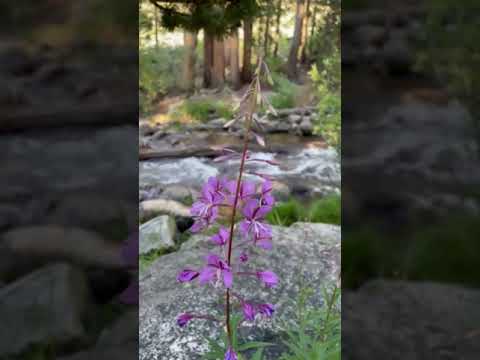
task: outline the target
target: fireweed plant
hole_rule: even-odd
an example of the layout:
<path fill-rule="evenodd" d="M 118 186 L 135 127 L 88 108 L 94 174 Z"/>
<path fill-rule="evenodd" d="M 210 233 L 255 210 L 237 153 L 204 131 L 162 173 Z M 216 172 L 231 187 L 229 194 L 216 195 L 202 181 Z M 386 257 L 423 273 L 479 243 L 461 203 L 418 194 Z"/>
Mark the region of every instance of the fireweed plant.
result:
<path fill-rule="evenodd" d="M 265 146 L 265 140 L 255 131 L 262 128 L 255 111 L 257 107 L 266 104 L 270 112 L 276 112 L 261 94 L 260 78 L 263 73 L 271 83 L 271 75 L 265 63 L 260 59 L 253 80 L 240 103 L 237 117 L 224 126 L 229 127 L 239 120 L 243 120 L 244 136 L 243 151 L 239 153 L 225 147 L 215 161 L 223 161 L 236 158 L 240 160 L 237 179 L 233 180 L 225 178 L 211 177 L 203 187 L 200 198 L 193 204 L 190 210 L 195 221 L 190 230 L 194 234 L 218 224 L 222 217 L 227 219 L 227 227 L 219 226 L 218 232 L 209 239 L 218 251 L 205 255 L 205 265 L 199 269 L 184 268 L 177 276 L 177 280 L 182 283 L 198 280 L 199 285 L 210 285 L 217 289 L 224 291 L 224 320 L 210 315 L 187 312 L 178 315 L 177 324 L 184 328 L 193 319 L 209 320 L 222 324 L 226 334 L 224 347 L 210 343 L 215 349 L 209 354 L 215 359 L 222 357 L 226 360 L 238 360 L 241 351 L 254 348 L 261 348 L 268 344 L 257 342 L 238 346 L 236 337 L 237 329 L 243 322 L 253 322 L 257 316 L 271 318 L 275 311 L 275 306 L 268 302 L 260 303 L 249 300 L 240 295 L 235 288 L 236 278 L 247 277 L 264 284 L 268 288 L 276 286 L 279 280 L 275 273 L 267 269 L 252 269 L 248 266 L 252 256 L 256 254 L 255 248 L 270 250 L 272 246 L 272 229 L 265 221 L 266 215 L 272 210 L 275 200 L 272 194 L 272 181 L 267 175 L 248 171 L 248 164 L 255 162 L 262 162 L 266 165 L 279 165 L 273 161 L 254 158 L 248 150 L 252 136 L 261 146 Z M 244 174 L 254 175 L 263 180 L 259 183 L 244 180 Z M 234 244 L 234 232 L 241 236 L 238 243 Z M 237 313 L 233 312 L 235 303 L 242 310 Z M 257 354 L 262 354 L 260 349 Z"/>

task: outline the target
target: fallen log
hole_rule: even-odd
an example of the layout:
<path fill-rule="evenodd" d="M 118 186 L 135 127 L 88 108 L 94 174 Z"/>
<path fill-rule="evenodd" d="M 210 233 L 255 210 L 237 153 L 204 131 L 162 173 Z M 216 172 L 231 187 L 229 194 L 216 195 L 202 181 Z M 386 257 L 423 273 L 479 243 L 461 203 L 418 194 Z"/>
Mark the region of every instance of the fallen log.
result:
<path fill-rule="evenodd" d="M 212 158 L 222 155 L 221 147 L 195 147 L 191 148 L 156 151 L 139 151 L 139 160 L 141 161 L 157 159 L 169 159 L 191 157 L 203 157 Z M 251 144 L 248 149 L 251 151 L 258 151 L 281 154 L 287 154 L 289 149 L 284 146 L 274 145 L 263 147 Z M 236 145 L 229 146 L 225 145 L 229 149 L 234 150 L 238 152 L 242 152 L 242 146 Z"/>

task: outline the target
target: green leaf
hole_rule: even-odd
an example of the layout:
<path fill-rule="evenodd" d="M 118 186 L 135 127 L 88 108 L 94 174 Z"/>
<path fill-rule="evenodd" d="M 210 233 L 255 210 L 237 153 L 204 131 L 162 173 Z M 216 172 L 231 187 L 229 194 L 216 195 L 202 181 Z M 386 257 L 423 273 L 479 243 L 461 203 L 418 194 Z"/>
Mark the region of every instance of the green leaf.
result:
<path fill-rule="evenodd" d="M 248 342 L 237 347 L 237 350 L 240 351 L 245 351 L 251 349 L 259 348 L 263 348 L 268 346 L 272 346 L 275 344 L 264 342 Z"/>

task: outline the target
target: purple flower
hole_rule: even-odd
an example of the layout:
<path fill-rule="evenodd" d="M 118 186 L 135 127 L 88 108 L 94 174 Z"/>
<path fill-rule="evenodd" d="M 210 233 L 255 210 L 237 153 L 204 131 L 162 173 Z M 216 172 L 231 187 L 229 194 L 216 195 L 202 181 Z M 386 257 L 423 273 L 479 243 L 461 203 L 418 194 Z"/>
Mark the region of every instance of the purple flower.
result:
<path fill-rule="evenodd" d="M 267 180 L 262 183 L 261 192 L 261 197 L 260 202 L 262 206 L 267 206 L 271 207 L 275 204 L 275 200 L 272 194 L 271 193 L 273 189 L 273 185 L 271 181 Z"/>
<path fill-rule="evenodd" d="M 254 321 L 256 315 L 254 306 L 246 302 L 243 302 L 242 307 L 243 313 L 245 320 Z"/>
<path fill-rule="evenodd" d="M 273 304 L 265 303 L 267 304 L 262 304 L 258 305 L 258 311 L 263 315 L 268 318 L 272 317 L 273 313 L 275 312 L 275 308 Z"/>
<path fill-rule="evenodd" d="M 214 222 L 218 216 L 218 205 L 222 204 L 224 197 L 221 193 L 222 186 L 222 182 L 215 178 L 209 178 L 208 182 L 203 186 L 201 198 L 193 204 L 190 210 L 191 214 L 196 220 L 190 229 L 191 232 L 197 232 L 202 230 Z"/>
<path fill-rule="evenodd" d="M 262 238 L 256 239 L 255 243 L 257 246 L 266 250 L 270 250 L 272 249 L 272 245 L 271 238 L 269 237 L 265 238 Z"/>
<path fill-rule="evenodd" d="M 218 280 L 223 276 L 223 281 L 226 288 L 231 288 L 233 281 L 233 276 L 230 268 L 227 263 L 216 255 L 211 254 L 207 256 L 207 266 L 202 269 L 199 276 L 199 280 L 200 284 L 205 284 L 213 281 L 214 280 Z"/>
<path fill-rule="evenodd" d="M 244 263 L 248 261 L 249 257 L 248 259 L 248 254 L 246 252 L 242 252 L 239 257 L 240 262 Z"/>
<path fill-rule="evenodd" d="M 240 183 L 239 200 L 246 201 L 252 198 L 256 194 L 255 187 L 255 183 L 248 181 L 244 181 Z M 230 194 L 227 198 L 230 205 L 233 205 L 236 193 L 237 187 L 237 181 L 229 181 L 226 186 Z"/>
<path fill-rule="evenodd" d="M 228 348 L 227 353 L 226 351 L 224 360 L 238 360 L 238 358 L 236 354 L 233 350 L 232 348 Z"/>
<path fill-rule="evenodd" d="M 220 246 L 222 246 L 226 244 L 229 239 L 230 235 L 230 231 L 225 228 L 224 226 L 220 227 L 219 232 L 215 235 L 211 237 L 211 241 Z"/>
<path fill-rule="evenodd" d="M 191 314 L 187 313 L 182 313 L 184 314 L 179 315 L 177 319 L 177 322 L 178 326 L 183 327 L 187 325 L 190 320 L 194 318 L 195 317 Z"/>
<path fill-rule="evenodd" d="M 256 274 L 259 280 L 260 280 L 268 287 L 273 287 L 277 285 L 278 283 L 278 278 L 276 274 L 270 271 L 259 271 L 261 272 L 257 272 Z"/>
<path fill-rule="evenodd" d="M 198 272 L 194 270 L 186 269 L 179 273 L 178 277 L 177 275 L 177 280 L 180 282 L 187 282 L 191 281 L 197 277 L 199 276 L 199 272 Z"/>
<path fill-rule="evenodd" d="M 265 216 L 271 211 L 271 207 L 267 206 L 263 206 L 256 200 L 249 200 L 243 209 L 243 214 L 245 218 L 240 224 L 240 230 L 244 236 L 253 235 L 255 240 L 260 239 L 271 238 L 272 234 L 271 231 L 271 227 L 267 224 L 262 222 Z"/>

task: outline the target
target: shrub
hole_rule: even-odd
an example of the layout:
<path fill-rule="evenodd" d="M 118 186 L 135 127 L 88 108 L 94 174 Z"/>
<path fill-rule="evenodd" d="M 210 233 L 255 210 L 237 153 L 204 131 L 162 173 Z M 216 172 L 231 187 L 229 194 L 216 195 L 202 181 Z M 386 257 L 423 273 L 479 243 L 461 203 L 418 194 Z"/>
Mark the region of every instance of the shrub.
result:
<path fill-rule="evenodd" d="M 337 286 L 329 291 L 324 290 L 323 294 L 325 301 L 325 305 L 319 308 L 309 308 L 306 303 L 312 299 L 313 289 L 309 288 L 302 289 L 296 304 L 297 308 L 296 315 L 293 320 L 295 325 L 286 325 L 285 331 L 287 336 L 284 342 L 288 349 L 288 353 L 282 355 L 281 360 L 318 360 L 323 359 L 336 360 L 340 360 L 341 356 L 341 326 L 340 299 L 340 290 Z"/>
<path fill-rule="evenodd" d="M 341 223 L 341 199 L 340 195 L 331 195 L 324 198 L 314 202 L 311 206 L 309 212 L 309 221 L 317 223 L 324 223 L 340 225 Z"/>
<path fill-rule="evenodd" d="M 276 109 L 291 108 L 295 106 L 295 95 L 298 90 L 298 86 L 283 76 L 277 73 L 273 73 L 274 91 L 275 92 L 270 98 L 271 105 Z"/>
<path fill-rule="evenodd" d="M 172 120 L 177 121 L 186 121 L 184 120 L 205 122 L 209 120 L 211 116 L 219 117 L 227 119 L 233 118 L 233 109 L 230 105 L 222 101 L 214 101 L 206 99 L 199 100 L 187 100 L 172 113 Z"/>
<path fill-rule="evenodd" d="M 180 71 L 183 48 L 179 47 L 150 47 L 140 49 L 139 60 L 139 94 L 140 112 L 145 113 L 150 111 L 154 101 L 158 97 L 165 94 L 170 90 L 176 87 L 177 75 Z"/>

